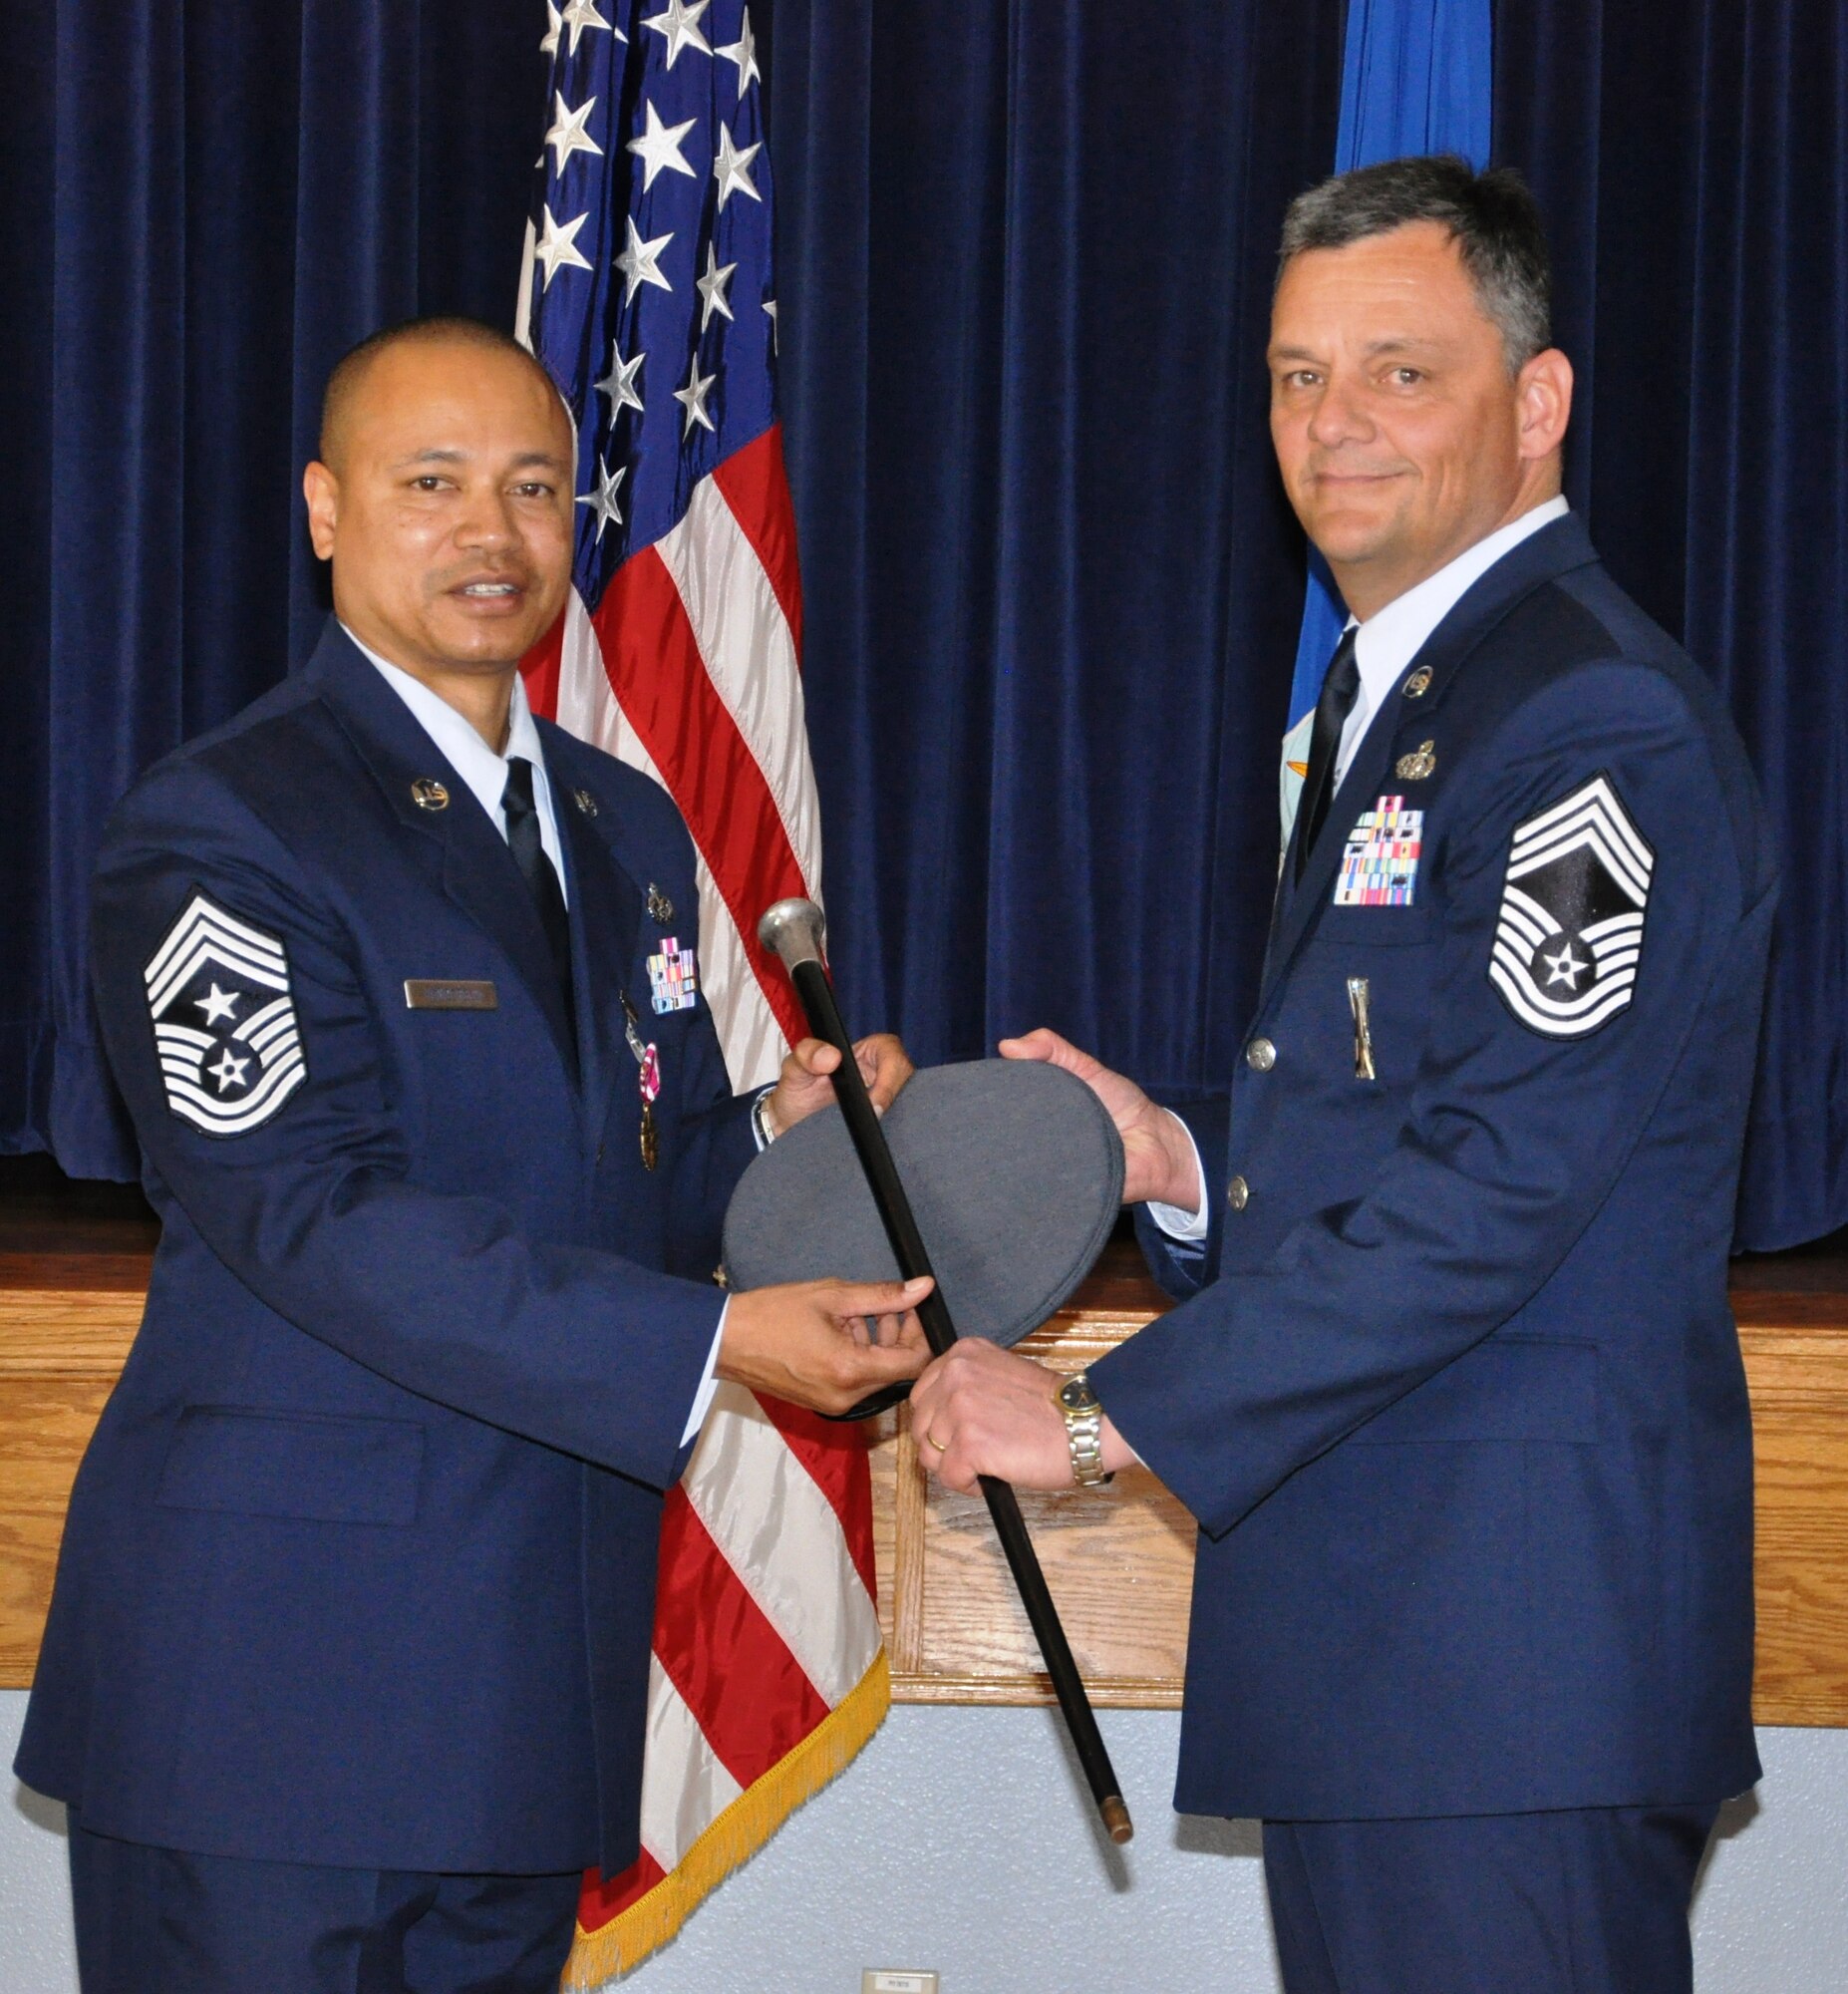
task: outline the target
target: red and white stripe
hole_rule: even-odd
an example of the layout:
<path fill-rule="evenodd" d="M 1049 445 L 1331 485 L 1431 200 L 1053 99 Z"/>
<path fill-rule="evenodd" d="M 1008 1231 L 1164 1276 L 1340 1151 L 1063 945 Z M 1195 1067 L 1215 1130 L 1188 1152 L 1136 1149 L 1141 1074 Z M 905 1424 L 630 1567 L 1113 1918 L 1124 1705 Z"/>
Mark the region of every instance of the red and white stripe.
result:
<path fill-rule="evenodd" d="M 662 1871 L 672 1869 L 693 1842 L 748 1787 L 770 1771 L 856 1687 L 878 1655 L 881 1639 L 866 1556 L 870 1543 L 870 1505 L 857 1500 L 858 1483 L 840 1471 L 855 1460 L 833 1435 L 817 1443 L 802 1416 L 789 1407 L 769 1408 L 741 1388 L 726 1386 L 666 1517 L 642 1809 L 642 1843 Z"/>
<path fill-rule="evenodd" d="M 697 846 L 702 980 L 736 1089 L 769 1083 L 802 1022 L 785 975 L 755 937 L 758 914 L 776 898 L 820 895 L 819 821 L 799 679 L 800 599 L 794 530 L 778 432 L 773 427 L 698 484 L 682 520 L 617 571 L 594 613 L 573 593 L 558 631 L 525 665 L 533 707 L 664 785 L 681 811 Z M 642 1859 L 620 1878 L 587 1878 L 578 1921 L 590 1938 L 667 1878 L 707 1828 L 817 1729 L 862 1682 L 880 1657 L 867 1463 L 857 1439 L 799 1410 L 729 1386 L 720 1389 L 685 1477 L 665 1504 L 642 1787 Z"/>
<path fill-rule="evenodd" d="M 703 979 L 734 1085 L 742 1090 L 773 1080 L 787 1042 L 803 1032 L 788 980 L 755 937 L 758 915 L 775 899 L 796 895 L 820 898 L 819 812 L 806 740 L 799 666 L 801 596 L 779 429 L 771 428 L 695 487 L 686 514 L 661 540 L 631 557 L 613 578 L 593 615 L 573 590 L 561 628 L 526 668 L 535 710 L 662 783 L 683 813 L 698 848 Z"/>

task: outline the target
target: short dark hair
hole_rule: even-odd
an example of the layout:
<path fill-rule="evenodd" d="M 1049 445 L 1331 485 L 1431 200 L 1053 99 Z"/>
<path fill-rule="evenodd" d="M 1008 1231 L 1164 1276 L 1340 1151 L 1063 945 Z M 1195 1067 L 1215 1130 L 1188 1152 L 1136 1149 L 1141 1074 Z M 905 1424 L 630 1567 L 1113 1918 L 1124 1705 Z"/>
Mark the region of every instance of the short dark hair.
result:
<path fill-rule="evenodd" d="M 402 344 L 455 344 L 501 351 L 515 356 L 532 369 L 555 393 L 559 392 L 549 372 L 530 350 L 506 330 L 484 321 L 462 315 L 432 315 L 408 319 L 376 330 L 345 353 L 330 372 L 323 397 L 318 449 L 324 461 L 329 458 L 331 442 L 363 377 L 380 354 Z"/>
<path fill-rule="evenodd" d="M 1415 221 L 1434 221 L 1448 229 L 1456 242 L 1484 313 L 1499 329 L 1511 373 L 1551 344 L 1551 271 L 1543 221 L 1533 194 L 1517 170 L 1500 166 L 1477 173 L 1466 160 L 1451 154 L 1402 158 L 1338 174 L 1298 195 L 1287 210 L 1280 248 L 1279 279 L 1292 257 L 1309 250 L 1339 248 Z"/>

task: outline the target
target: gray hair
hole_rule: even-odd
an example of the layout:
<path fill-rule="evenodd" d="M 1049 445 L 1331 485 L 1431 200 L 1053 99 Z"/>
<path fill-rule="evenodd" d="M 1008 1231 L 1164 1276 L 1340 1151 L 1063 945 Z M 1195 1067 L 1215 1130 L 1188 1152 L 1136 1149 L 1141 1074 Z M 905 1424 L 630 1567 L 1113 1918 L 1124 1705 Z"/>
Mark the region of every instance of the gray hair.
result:
<path fill-rule="evenodd" d="M 1279 279 L 1292 257 L 1309 250 L 1339 248 L 1416 221 L 1434 221 L 1447 229 L 1457 244 L 1482 310 L 1499 330 L 1511 374 L 1550 344 L 1551 276 L 1544 228 L 1537 202 L 1519 172 L 1503 166 L 1478 173 L 1459 156 L 1407 157 L 1335 175 L 1297 196 L 1286 213 L 1280 248 Z"/>

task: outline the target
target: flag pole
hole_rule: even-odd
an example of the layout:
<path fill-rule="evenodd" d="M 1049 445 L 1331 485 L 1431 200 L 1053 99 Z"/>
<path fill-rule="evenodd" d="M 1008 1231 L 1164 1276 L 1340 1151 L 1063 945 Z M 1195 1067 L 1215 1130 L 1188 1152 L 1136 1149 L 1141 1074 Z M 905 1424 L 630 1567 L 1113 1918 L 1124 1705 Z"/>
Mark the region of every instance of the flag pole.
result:
<path fill-rule="evenodd" d="M 872 1107 L 821 956 L 822 914 L 811 900 L 786 898 L 768 909 L 759 923 L 759 938 L 784 962 L 813 1034 L 837 1048 L 842 1060 L 833 1077 L 837 1100 L 903 1279 L 935 1274 L 877 1116 Z M 1044 1658 L 1070 1736 L 1089 1786 L 1103 1828 L 1114 1843 L 1128 1842 L 1134 1830 L 1091 1706 L 1023 1517 L 1015 1491 L 1008 1483 L 986 1475 L 978 1478 L 1005 1555 Z M 916 1310 L 931 1350 L 939 1357 L 959 1339 L 940 1287 L 935 1287 Z M 879 1410 L 885 1401 L 868 1401 L 849 1417 Z"/>

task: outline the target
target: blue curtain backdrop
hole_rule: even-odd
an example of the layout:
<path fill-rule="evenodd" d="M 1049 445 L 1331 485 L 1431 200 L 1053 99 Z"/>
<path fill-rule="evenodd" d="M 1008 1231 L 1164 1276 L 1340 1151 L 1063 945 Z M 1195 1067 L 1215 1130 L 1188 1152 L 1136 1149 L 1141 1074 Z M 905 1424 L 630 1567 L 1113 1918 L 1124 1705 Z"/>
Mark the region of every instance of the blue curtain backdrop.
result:
<path fill-rule="evenodd" d="M 1333 160 L 1344 32 L 1340 1 L 1184 0 L 1153 18 L 1097 0 L 1026 0 L 969 10 L 784 0 L 752 11 L 766 51 L 780 196 L 784 400 L 808 598 L 807 690 L 823 806 L 835 960 L 851 1018 L 901 1028 L 924 1058 L 973 1057 L 1002 1032 L 1049 1021 L 1166 1090 L 1227 1078 L 1253 985 L 1275 859 L 1275 762 L 1302 599 L 1303 555 L 1270 467 L 1261 363 L 1274 234 L 1285 200 Z M 278 678 L 321 614 L 294 489 L 331 357 L 382 318 L 444 307 L 508 318 L 539 110 L 540 1 L 18 0 L 8 19 L 9 117 L 0 123 L 0 408 L 15 470 L 0 500 L 16 567 L 4 646 L 12 727 L 0 736 L 0 1149 L 52 1148 L 75 1173 L 119 1174 L 82 992 L 84 884 L 104 813 L 137 769 Z M 1563 339 L 1582 376 L 1570 486 L 1619 576 L 1724 680 L 1758 762 L 1784 845 L 1787 903 L 1747 1210 L 1749 1243 L 1784 1244 L 1848 1221 L 1848 445 L 1841 385 L 1848 314 L 1848 84 L 1841 0 L 1502 0 L 1495 17 L 1494 152 L 1528 170 L 1555 225 Z"/>
<path fill-rule="evenodd" d="M 51 1149 L 73 1174 L 131 1176 L 135 1167 L 93 1040 L 84 974 L 87 883 L 105 814 L 139 771 L 174 745 L 234 713 L 304 655 L 326 607 L 302 518 L 298 471 L 312 451 L 320 385 L 337 354 L 382 321 L 420 310 L 462 309 L 510 322 L 539 108 L 541 8 L 426 0 L 9 0 L 4 29 L 8 86 L 0 130 L 0 425 L 10 467 L 0 491 L 11 583 L 0 640 L 9 724 L 0 737 L 0 1150 Z"/>
<path fill-rule="evenodd" d="M 882 7 L 859 0 L 777 0 L 770 116 L 780 200 L 783 391 L 804 571 L 809 723 L 820 783 L 832 953 L 852 1019 L 893 1025 L 926 1061 L 977 1056 L 1004 1034 L 1046 1022 L 1158 1087 L 1192 1092 L 1228 1074 L 1250 1004 L 1276 874 L 1275 762 L 1302 593 L 1303 547 L 1272 467 L 1263 366 L 1278 219 L 1290 195 L 1328 170 L 1339 101 L 1341 15 L 1335 0 L 1189 0 L 1152 16 L 1091 0 L 1023 0 L 993 8 Z"/>
<path fill-rule="evenodd" d="M 1494 150 L 1528 175 L 1548 216 L 1556 265 L 1556 336 L 1579 373 L 1568 459 L 1568 491 L 1618 579 L 1722 682 L 1760 778 L 1780 844 L 1783 893 L 1741 1214 L 1741 1241 L 1763 1249 L 1808 1239 L 1848 1221 L 1848 11 L 1839 0 L 1524 0 L 1497 11 Z"/>

